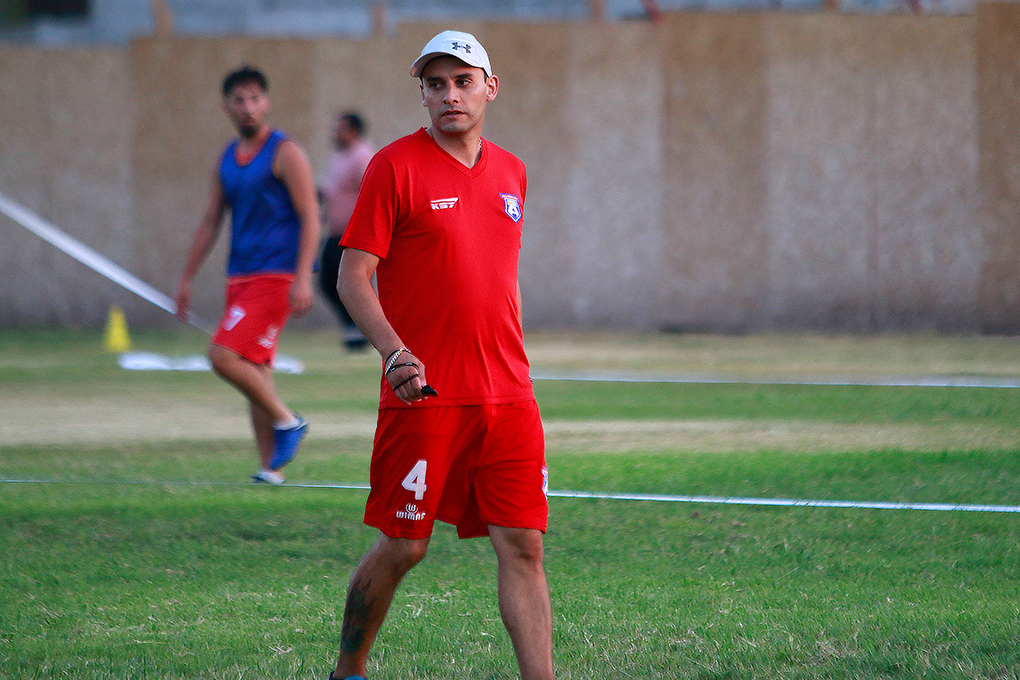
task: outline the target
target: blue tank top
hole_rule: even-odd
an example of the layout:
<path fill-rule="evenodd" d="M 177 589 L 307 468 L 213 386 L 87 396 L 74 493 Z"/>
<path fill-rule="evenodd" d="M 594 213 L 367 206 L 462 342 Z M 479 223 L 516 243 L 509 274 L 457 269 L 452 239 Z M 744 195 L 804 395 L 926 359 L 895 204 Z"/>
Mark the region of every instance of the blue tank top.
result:
<path fill-rule="evenodd" d="M 241 166 L 237 163 L 236 154 L 237 140 L 231 143 L 223 153 L 220 166 L 220 177 L 223 191 L 231 212 L 231 239 L 227 270 L 228 277 L 268 273 L 294 273 L 296 269 L 300 231 L 300 222 L 286 187 L 273 175 L 272 168 L 274 156 L 279 146 L 287 137 L 275 129 L 258 153 L 247 165 Z"/>

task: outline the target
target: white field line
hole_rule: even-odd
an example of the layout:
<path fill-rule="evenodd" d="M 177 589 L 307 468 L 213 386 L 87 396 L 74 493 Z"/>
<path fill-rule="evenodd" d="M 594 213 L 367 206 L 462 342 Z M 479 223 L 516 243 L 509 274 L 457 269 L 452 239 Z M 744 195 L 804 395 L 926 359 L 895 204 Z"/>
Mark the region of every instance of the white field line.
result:
<path fill-rule="evenodd" d="M 540 371 L 532 373 L 531 377 L 535 380 L 591 382 L 720 384 L 744 384 L 777 385 L 920 387 L 1020 388 L 1020 378 L 997 376 L 911 375 L 890 375 L 869 377 L 832 375 L 827 376 L 771 377 L 738 377 L 722 374 L 699 374 L 665 375 L 613 372 L 589 373 L 578 373 Z"/>
<path fill-rule="evenodd" d="M 1020 506 L 977 504 L 909 503 L 870 501 L 812 500 L 769 498 L 671 495 L 555 490 L 549 490 L 548 496 L 554 498 L 592 499 L 603 500 L 734 505 L 792 507 L 805 507 L 956 512 L 1020 513 Z M 252 486 L 252 483 L 228 482 L 217 482 L 103 481 L 83 481 L 12 479 L 0 479 L 1 484 L 61 484 L 187 486 Z M 350 490 L 370 490 L 367 484 L 289 483 L 278 488 L 300 488 Z"/>
<path fill-rule="evenodd" d="M 840 508 L 897 510 L 955 511 L 1020 513 L 1020 506 L 930 503 L 906 503 L 871 501 L 811 500 L 772 498 L 693 496 L 646 494 L 608 493 L 580 491 L 549 491 L 549 497 L 663 502 L 766 506 Z"/>

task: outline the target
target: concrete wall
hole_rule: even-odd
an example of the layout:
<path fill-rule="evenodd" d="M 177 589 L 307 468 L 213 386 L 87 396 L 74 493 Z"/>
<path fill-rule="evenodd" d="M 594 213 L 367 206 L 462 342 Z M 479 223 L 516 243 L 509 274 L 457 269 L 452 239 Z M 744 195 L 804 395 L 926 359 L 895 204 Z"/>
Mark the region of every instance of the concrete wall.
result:
<path fill-rule="evenodd" d="M 768 290 L 765 310 L 771 323 L 856 329 L 911 328 L 974 329 L 980 267 L 986 256 L 983 236 L 975 226 L 977 211 L 977 116 L 975 50 L 972 23 L 956 21 L 913 22 L 901 17 L 864 17 L 839 30 L 813 16 L 807 21 L 781 24 L 769 37 L 768 186 L 766 217 L 771 233 L 767 248 Z"/>
<path fill-rule="evenodd" d="M 1020 115 L 1020 4 L 983 4 L 975 16 L 952 17 L 681 13 L 660 24 L 465 24 L 486 45 L 502 88 L 486 119 L 486 137 L 520 155 L 530 170 L 522 270 L 526 325 L 551 327 L 749 331 L 773 328 L 812 328 L 836 331 L 915 329 L 1012 332 L 1020 327 L 1020 244 L 1017 239 L 1020 145 L 1013 133 Z M 317 170 L 325 168 L 333 113 L 351 107 L 367 115 L 375 143 L 386 143 L 428 122 L 408 66 L 428 38 L 444 26 L 406 25 L 393 35 L 360 40 L 143 39 L 124 50 L 47 51 L 0 47 L 0 190 L 171 295 L 205 199 L 214 159 L 232 132 L 220 109 L 218 86 L 225 72 L 242 62 L 254 62 L 269 72 L 275 122 L 306 147 Z M 126 306 L 131 325 L 171 325 L 169 316 L 92 273 L 0 216 L 0 326 L 62 324 L 101 325 L 111 302 Z M 224 251 L 222 243 L 199 278 L 196 307 L 209 320 L 219 315 Z M 333 323 L 322 303 L 302 325 Z"/>
<path fill-rule="evenodd" d="M 0 54 L 0 188 L 0 193 L 36 212 L 127 268 L 137 268 L 137 245 L 143 238 L 135 219 L 131 186 L 135 120 L 133 113 L 131 61 L 122 52 L 110 50 L 75 50 L 55 52 L 26 49 L 1 49 Z M 104 320 L 110 301 L 121 298 L 120 288 L 99 277 L 0 214 L 0 326 L 52 324 L 97 324 Z"/>
<path fill-rule="evenodd" d="M 1020 141 L 1017 134 L 1017 122 L 1020 118 L 1020 6 L 1012 3 L 986 6 L 978 16 L 976 31 L 980 49 L 978 55 L 978 100 L 983 103 L 978 110 L 978 213 L 972 227 L 984 236 L 986 251 L 979 276 L 979 313 L 983 326 L 992 331 L 1014 333 L 1020 325 Z"/>

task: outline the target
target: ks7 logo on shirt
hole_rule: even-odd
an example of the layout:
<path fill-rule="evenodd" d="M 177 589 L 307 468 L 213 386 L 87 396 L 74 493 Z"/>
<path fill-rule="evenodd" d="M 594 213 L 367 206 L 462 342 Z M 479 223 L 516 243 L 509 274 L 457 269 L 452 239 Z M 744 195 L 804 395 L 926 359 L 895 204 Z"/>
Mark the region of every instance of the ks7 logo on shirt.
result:
<path fill-rule="evenodd" d="M 435 199 L 430 202 L 433 210 L 441 210 L 453 208 L 456 204 L 458 200 L 458 197 L 450 197 L 452 198 Z"/>

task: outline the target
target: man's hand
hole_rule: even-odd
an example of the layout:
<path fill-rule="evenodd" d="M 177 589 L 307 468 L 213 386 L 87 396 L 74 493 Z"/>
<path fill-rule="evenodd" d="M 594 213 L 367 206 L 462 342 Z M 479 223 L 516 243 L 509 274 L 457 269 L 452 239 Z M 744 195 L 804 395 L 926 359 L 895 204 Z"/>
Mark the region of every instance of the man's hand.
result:
<path fill-rule="evenodd" d="M 410 404 L 428 398 L 421 389 L 427 385 L 425 377 L 425 368 L 423 363 L 408 351 L 402 351 L 386 374 L 386 378 L 398 399 L 405 404 Z"/>
<path fill-rule="evenodd" d="M 191 293 L 190 284 L 182 281 L 179 285 L 175 300 L 176 306 L 176 315 L 181 321 L 188 322 L 189 318 L 191 301 Z"/>
<path fill-rule="evenodd" d="M 290 288 L 290 303 L 292 314 L 296 317 L 301 317 L 308 313 L 312 307 L 313 301 L 313 288 L 310 280 L 305 277 L 297 277 Z"/>

